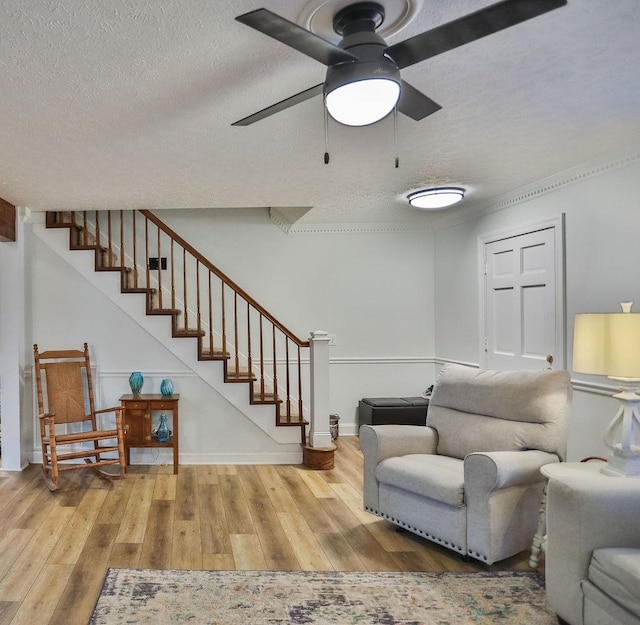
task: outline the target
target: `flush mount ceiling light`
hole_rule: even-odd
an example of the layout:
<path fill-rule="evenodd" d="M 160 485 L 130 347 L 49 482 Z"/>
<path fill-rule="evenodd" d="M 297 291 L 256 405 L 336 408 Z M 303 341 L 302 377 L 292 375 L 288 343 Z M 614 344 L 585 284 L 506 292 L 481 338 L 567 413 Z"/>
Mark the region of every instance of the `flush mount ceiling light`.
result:
<path fill-rule="evenodd" d="M 465 189 L 456 187 L 441 187 L 422 190 L 411 193 L 407 196 L 410 204 L 415 208 L 431 210 L 448 207 L 460 201 L 464 198 Z"/>

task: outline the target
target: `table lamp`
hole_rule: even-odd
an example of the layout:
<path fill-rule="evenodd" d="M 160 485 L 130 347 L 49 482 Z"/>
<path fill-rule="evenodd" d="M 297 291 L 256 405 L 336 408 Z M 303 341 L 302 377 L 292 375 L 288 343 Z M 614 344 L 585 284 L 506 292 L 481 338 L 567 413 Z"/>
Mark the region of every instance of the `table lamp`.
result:
<path fill-rule="evenodd" d="M 576 314 L 574 329 L 573 368 L 575 372 L 597 375 L 604 375 L 614 381 L 620 392 L 612 396 L 619 400 L 619 408 L 606 430 L 604 441 L 610 452 L 607 464 L 601 471 L 609 475 L 640 477 L 640 445 L 637 440 L 640 426 L 640 414 L 638 409 L 640 385 L 640 314 L 631 313 L 632 302 L 623 302 L 621 313 L 594 313 Z"/>

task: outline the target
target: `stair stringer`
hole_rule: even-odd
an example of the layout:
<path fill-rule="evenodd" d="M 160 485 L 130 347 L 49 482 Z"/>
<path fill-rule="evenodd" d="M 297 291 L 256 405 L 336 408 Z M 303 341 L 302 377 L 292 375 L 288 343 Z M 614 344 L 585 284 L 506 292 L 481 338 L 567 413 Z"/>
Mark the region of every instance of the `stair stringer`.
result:
<path fill-rule="evenodd" d="M 300 427 L 276 427 L 275 408 L 273 404 L 250 404 L 250 391 L 248 383 L 224 383 L 223 361 L 208 360 L 200 362 L 197 358 L 197 338 L 174 338 L 171 334 L 171 316 L 146 315 L 146 293 L 122 293 L 121 288 L 121 274 L 119 270 L 98 272 L 94 270 L 95 250 L 69 250 L 69 234 L 67 228 L 46 228 L 45 224 L 33 223 L 33 234 L 64 260 L 139 325 L 143 329 L 175 356 L 187 367 L 278 444 L 285 446 L 283 450 L 302 461 L 301 436 Z"/>

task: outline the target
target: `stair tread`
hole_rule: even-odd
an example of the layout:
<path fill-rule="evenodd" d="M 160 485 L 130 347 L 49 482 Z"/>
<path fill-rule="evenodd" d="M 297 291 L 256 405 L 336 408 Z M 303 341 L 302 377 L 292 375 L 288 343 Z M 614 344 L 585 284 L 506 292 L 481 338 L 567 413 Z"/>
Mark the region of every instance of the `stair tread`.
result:
<path fill-rule="evenodd" d="M 230 382 L 250 382 L 255 381 L 256 377 L 251 374 L 247 373 L 238 373 L 231 371 L 227 371 L 225 377 L 225 381 Z"/>
<path fill-rule="evenodd" d="M 283 400 L 277 397 L 273 389 L 269 386 L 265 385 L 263 392 L 261 393 L 260 385 L 257 380 L 253 387 L 253 399 L 255 402 L 276 403 L 281 403 Z"/>
<path fill-rule="evenodd" d="M 209 359 L 214 360 L 226 360 L 230 358 L 229 352 L 225 352 L 221 350 L 215 350 L 212 352 L 209 350 L 202 350 L 201 353 L 201 359 L 205 360 Z"/>

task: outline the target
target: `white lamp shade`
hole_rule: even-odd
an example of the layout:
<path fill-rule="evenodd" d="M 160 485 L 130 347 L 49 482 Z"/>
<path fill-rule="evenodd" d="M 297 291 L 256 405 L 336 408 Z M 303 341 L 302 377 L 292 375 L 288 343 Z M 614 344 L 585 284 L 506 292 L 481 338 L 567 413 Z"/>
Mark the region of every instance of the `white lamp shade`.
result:
<path fill-rule="evenodd" d="M 351 126 L 362 126 L 372 124 L 384 118 L 396 107 L 400 94 L 400 85 L 397 81 L 385 78 L 372 78 L 374 79 L 359 80 L 342 85 L 326 94 L 326 106 L 329 113 L 334 119 L 340 123 Z"/>
<path fill-rule="evenodd" d="M 573 357 L 573 369 L 577 372 L 619 378 L 640 379 L 640 313 L 589 313 L 575 315 Z"/>

